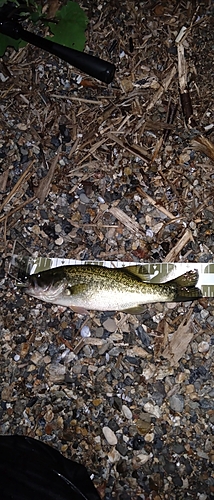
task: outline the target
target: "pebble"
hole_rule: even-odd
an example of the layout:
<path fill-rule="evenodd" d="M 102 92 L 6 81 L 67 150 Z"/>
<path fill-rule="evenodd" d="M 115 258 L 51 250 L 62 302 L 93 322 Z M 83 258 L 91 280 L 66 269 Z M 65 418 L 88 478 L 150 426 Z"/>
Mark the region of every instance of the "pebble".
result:
<path fill-rule="evenodd" d="M 148 433 L 144 435 L 145 442 L 146 442 L 150 443 L 154 441 L 154 433 Z"/>
<path fill-rule="evenodd" d="M 103 326 L 107 331 L 111 333 L 116 332 L 114 331 L 118 328 L 117 327 L 115 320 L 111 318 L 108 318 L 108 319 L 104 321 Z"/>
<path fill-rule="evenodd" d="M 65 376 L 66 368 L 65 366 L 58 363 L 54 364 L 51 364 L 47 366 L 47 369 L 49 374 L 49 378 L 51 382 L 55 383 L 59 383 L 63 381 L 64 381 Z"/>
<path fill-rule="evenodd" d="M 100 196 L 98 196 L 98 202 L 102 204 L 106 203 L 105 202 L 105 200 Z"/>
<path fill-rule="evenodd" d="M 152 454 L 139 453 L 141 454 L 137 455 L 138 460 L 140 460 L 141 464 L 146 464 L 144 463 L 148 462 L 149 459 L 152 458 Z"/>
<path fill-rule="evenodd" d="M 146 420 L 138 419 L 136 422 L 136 426 L 138 431 L 140 435 L 144 435 L 150 430 L 151 426 L 151 422 Z"/>
<path fill-rule="evenodd" d="M 132 419 L 132 412 L 126 405 L 122 405 L 122 412 L 125 417 L 130 420 Z"/>
<path fill-rule="evenodd" d="M 20 359 L 20 355 L 16 354 L 14 357 L 14 361 L 18 362 Z"/>
<path fill-rule="evenodd" d="M 208 352 L 210 348 L 210 344 L 208 342 L 204 341 L 203 341 L 199 343 L 198 346 L 198 350 L 200 353 L 204 353 Z"/>
<path fill-rule="evenodd" d="M 34 225 L 30 228 L 29 228 L 34 234 L 39 235 L 40 233 L 40 227 L 38 225 Z"/>
<path fill-rule="evenodd" d="M 169 399 L 170 408 L 174 411 L 180 413 L 183 411 L 184 407 L 184 400 L 183 396 L 178 394 L 173 394 Z"/>
<path fill-rule="evenodd" d="M 116 450 L 121 454 L 119 455 L 126 456 L 128 451 L 127 445 L 123 442 L 118 442 L 116 446 Z"/>
<path fill-rule="evenodd" d="M 45 414 L 44 413 L 44 418 L 46 422 L 50 423 L 53 419 L 54 417 L 54 413 L 53 413 L 51 405 L 48 405 L 47 408 L 47 410 Z"/>
<path fill-rule="evenodd" d="M 108 426 L 104 426 L 102 430 L 106 440 L 110 445 L 115 446 L 117 443 L 117 438 L 115 434 Z"/>
<path fill-rule="evenodd" d="M 209 315 L 209 311 L 205 309 L 202 309 L 200 313 L 202 319 L 206 319 Z"/>
<path fill-rule="evenodd" d="M 121 342 L 123 339 L 123 335 L 119 333 L 112 333 L 108 338 L 109 341 L 116 342 Z"/>
<path fill-rule="evenodd" d="M 120 459 L 121 458 L 120 454 L 118 450 L 114 448 L 112 448 L 108 454 L 108 457 L 111 463 L 117 463 Z"/>
<path fill-rule="evenodd" d="M 150 238 L 154 237 L 153 236 L 153 231 L 151 229 L 147 229 L 146 232 L 146 236 Z"/>
<path fill-rule="evenodd" d="M 60 233 L 62 230 L 62 228 L 60 224 L 58 222 L 55 226 L 55 231 L 57 234 L 61 234 Z"/>
<path fill-rule="evenodd" d="M 154 417 L 159 418 L 161 417 L 161 412 L 160 408 L 156 405 L 151 404 L 153 403 L 147 402 L 144 406 L 144 408 L 143 406 L 145 412 L 149 413 L 150 415 Z"/>
<path fill-rule="evenodd" d="M 90 199 L 87 197 L 85 193 L 81 193 L 79 197 L 81 202 L 85 204 L 89 204 L 90 203 Z"/>
<path fill-rule="evenodd" d="M 207 453 L 200 449 L 197 449 L 197 455 L 201 458 L 207 460 L 209 460 L 209 455 Z"/>
<path fill-rule="evenodd" d="M 80 333 L 81 337 L 86 338 L 91 336 L 90 328 L 86 325 L 82 327 Z"/>
<path fill-rule="evenodd" d="M 75 374 L 80 374 L 82 370 L 82 365 L 79 363 L 75 363 L 75 364 L 72 368 L 72 372 Z"/>
<path fill-rule="evenodd" d="M 132 445 L 134 450 L 141 450 L 143 447 L 145 443 L 144 436 L 143 438 L 140 434 L 136 434 L 133 439 Z"/>
<path fill-rule="evenodd" d="M 36 365 L 38 365 L 39 362 L 42 358 L 42 354 L 37 351 L 35 352 L 31 355 L 31 361 Z"/>
<path fill-rule="evenodd" d="M 57 246 L 61 246 L 63 244 L 64 240 L 61 236 L 55 240 L 55 243 Z"/>

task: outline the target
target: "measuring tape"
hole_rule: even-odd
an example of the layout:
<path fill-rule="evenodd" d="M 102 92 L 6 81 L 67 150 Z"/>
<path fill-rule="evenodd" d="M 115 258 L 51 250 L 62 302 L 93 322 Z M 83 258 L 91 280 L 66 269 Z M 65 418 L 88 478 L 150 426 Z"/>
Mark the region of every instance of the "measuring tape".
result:
<path fill-rule="evenodd" d="M 21 257 L 17 255 L 13 255 L 11 262 L 11 266 L 15 266 L 27 275 L 39 273 L 56 267 L 68 265 L 93 265 L 104 266 L 110 268 L 121 268 L 129 266 L 139 266 L 143 268 L 143 272 L 149 274 L 149 281 L 152 283 L 163 283 L 176 278 L 192 270 L 197 270 L 199 278 L 196 286 L 201 290 L 203 297 L 214 298 L 214 263 L 154 263 L 134 262 L 112 261 L 98 261 L 90 260 L 86 261 L 71 259 L 36 257 Z"/>

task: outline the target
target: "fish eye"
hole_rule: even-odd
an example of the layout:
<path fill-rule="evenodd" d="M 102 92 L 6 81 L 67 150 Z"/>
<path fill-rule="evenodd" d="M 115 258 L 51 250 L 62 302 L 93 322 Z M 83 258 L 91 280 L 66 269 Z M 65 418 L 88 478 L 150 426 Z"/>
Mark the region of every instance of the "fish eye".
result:
<path fill-rule="evenodd" d="M 71 290 L 70 292 L 69 288 L 66 288 L 64 292 L 67 296 L 70 296 L 71 294 Z"/>

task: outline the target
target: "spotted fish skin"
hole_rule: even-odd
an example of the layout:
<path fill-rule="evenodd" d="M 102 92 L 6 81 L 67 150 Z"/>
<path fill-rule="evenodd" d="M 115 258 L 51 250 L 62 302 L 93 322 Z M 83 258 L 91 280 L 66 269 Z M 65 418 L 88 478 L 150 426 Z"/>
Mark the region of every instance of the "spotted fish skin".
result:
<path fill-rule="evenodd" d="M 116 269 L 110 269 L 103 266 L 91 265 L 74 265 L 58 267 L 29 276 L 25 289 L 26 293 L 46 302 L 69 307 L 75 311 L 83 314 L 90 310 L 105 311 L 114 311 L 140 312 L 142 306 L 149 303 L 162 302 L 168 302 L 189 301 L 197 299 L 202 296 L 200 289 L 196 288 L 198 277 L 197 271 L 190 271 L 176 279 L 165 283 L 158 284 L 150 283 L 148 277 L 144 273 L 140 271 L 141 266 L 132 266 Z"/>

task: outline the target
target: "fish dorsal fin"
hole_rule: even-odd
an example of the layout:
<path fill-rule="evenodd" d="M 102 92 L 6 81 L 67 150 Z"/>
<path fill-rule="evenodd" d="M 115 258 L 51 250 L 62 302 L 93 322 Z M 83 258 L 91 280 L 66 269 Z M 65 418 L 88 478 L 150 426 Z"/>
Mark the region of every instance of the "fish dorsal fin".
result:
<path fill-rule="evenodd" d="M 133 265 L 122 268 L 122 270 L 131 275 L 138 278 L 140 281 L 145 282 L 150 282 L 150 275 L 145 267 L 141 265 Z"/>

